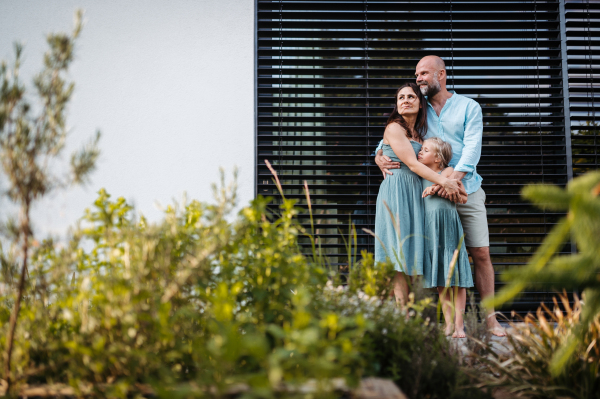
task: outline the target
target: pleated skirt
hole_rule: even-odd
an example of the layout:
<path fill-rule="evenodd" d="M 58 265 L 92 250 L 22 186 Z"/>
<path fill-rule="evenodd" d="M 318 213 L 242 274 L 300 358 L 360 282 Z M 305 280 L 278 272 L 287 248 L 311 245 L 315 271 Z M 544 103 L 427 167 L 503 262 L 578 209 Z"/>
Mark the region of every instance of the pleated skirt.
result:
<path fill-rule="evenodd" d="M 376 205 L 375 232 L 376 236 L 375 245 L 375 261 L 384 261 L 389 258 L 394 264 L 397 270 L 412 276 L 423 274 L 424 247 L 424 211 L 421 180 L 419 176 L 412 172 L 404 164 L 402 169 L 395 169 L 392 176 L 388 176 L 381 184 Z"/>
<path fill-rule="evenodd" d="M 465 245 L 461 241 L 463 231 L 459 216 L 456 209 L 430 209 L 426 204 L 425 223 L 425 238 L 424 242 L 425 254 L 423 269 L 423 279 L 424 287 L 431 288 L 442 286 L 456 286 L 468 288 L 473 286 L 472 273 Z M 452 259 L 455 251 L 458 247 L 461 243 L 456 263 L 452 270 Z"/>

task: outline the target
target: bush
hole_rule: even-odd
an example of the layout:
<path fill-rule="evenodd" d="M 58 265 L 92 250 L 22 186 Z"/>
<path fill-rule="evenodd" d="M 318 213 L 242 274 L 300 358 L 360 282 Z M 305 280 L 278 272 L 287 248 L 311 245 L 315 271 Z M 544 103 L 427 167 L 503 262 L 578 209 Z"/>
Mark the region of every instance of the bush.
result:
<path fill-rule="evenodd" d="M 600 279 L 600 257 L 598 251 L 600 244 L 600 172 L 595 171 L 572 180 L 565 189 L 550 185 L 532 185 L 524 189 L 523 196 L 544 209 L 567 211 L 567 215 L 557 223 L 526 267 L 513 269 L 502 276 L 508 283 L 491 302 L 494 307 L 500 305 L 519 295 L 526 287 L 544 282 L 546 289 L 582 291 L 582 302 L 575 297 L 572 308 L 565 293 L 560 298 L 564 309 L 559 308 L 559 302 L 555 300 L 555 306 L 552 312 L 544 305 L 537 313 L 537 318 L 531 315 L 526 316 L 523 325 L 514 325 L 515 332 L 509 338 L 509 352 L 494 351 L 487 345 L 483 345 L 488 354 L 479 358 L 485 365 L 486 374 L 480 374 L 482 381 L 480 386 L 493 387 L 502 387 L 510 392 L 536 397 L 552 397 L 565 396 L 579 398 L 600 398 Z M 577 245 L 578 253 L 566 255 L 559 254 L 570 237 Z"/>
<path fill-rule="evenodd" d="M 390 377 L 411 397 L 448 397 L 467 380 L 457 366 L 458 360 L 432 321 L 422 317 L 431 299 L 412 303 L 401 312 L 385 294 L 392 271 L 389 264 L 375 264 L 367 253 L 354 267 L 373 277 L 336 289 L 318 254 L 312 259 L 302 255 L 296 240 L 303 230 L 294 218 L 297 212 L 292 201 L 284 200 L 277 218 L 268 211 L 269 198 L 258 197 L 242 210 L 234 221 L 228 222 L 227 216 L 234 206 L 234 188 L 219 190 L 216 206 L 192 202 L 179 207 L 168 207 L 160 224 L 150 224 L 142 217 L 136 220 L 132 207 L 122 198 L 114 200 L 103 190 L 65 247 L 47 239 L 36 248 L 29 270 L 30 278 L 15 341 L 14 376 L 17 385 L 67 383 L 80 395 L 119 397 L 146 392 L 147 385 L 160 396 L 175 397 L 221 396 L 237 387 L 255 397 L 290 396 L 309 380 L 321 395 L 333 395 L 337 378 L 343 378 L 346 386 L 356 386 L 360 378 L 368 375 Z M 11 290 L 4 295 L 0 312 L 2 334 L 7 328 L 8 308 L 15 295 Z M 9 265 L 9 250 L 3 255 Z"/>
<path fill-rule="evenodd" d="M 547 288 L 560 292 L 564 289 L 571 291 L 582 290 L 582 298 L 586 305 L 582 310 L 580 322 L 573 326 L 573 332 L 552 354 L 551 370 L 554 376 L 558 376 L 569 361 L 575 354 L 583 339 L 600 315 L 600 257 L 598 251 L 600 245 L 600 171 L 595 171 L 572 180 L 565 189 L 550 185 L 530 185 L 524 189 L 523 196 L 532 201 L 540 208 L 568 212 L 566 217 L 558 222 L 526 267 L 510 270 L 502 276 L 508 283 L 497 295 L 492 304 L 498 306 L 510 300 L 521 293 L 526 287 L 543 282 Z M 578 253 L 567 255 L 558 255 L 569 239 L 573 239 L 578 249 Z"/>
<path fill-rule="evenodd" d="M 566 364 L 561 373 L 555 375 L 551 372 L 552 360 L 556 350 L 568 342 L 580 323 L 582 304 L 576 297 L 572 308 L 566 294 L 561 294 L 560 299 L 561 308 L 555 298 L 553 312 L 545 306 L 538 309 L 536 316 L 528 315 L 519 323 L 512 324 L 512 332 L 509 336 L 505 350 L 498 350 L 486 345 L 481 345 L 485 352 L 483 357 L 479 357 L 484 367 L 478 371 L 475 377 L 481 380 L 480 387 L 505 389 L 513 395 L 534 398 L 556 398 L 560 397 L 581 398 L 600 398 L 600 319 L 596 318 L 576 349 L 575 354 Z"/>

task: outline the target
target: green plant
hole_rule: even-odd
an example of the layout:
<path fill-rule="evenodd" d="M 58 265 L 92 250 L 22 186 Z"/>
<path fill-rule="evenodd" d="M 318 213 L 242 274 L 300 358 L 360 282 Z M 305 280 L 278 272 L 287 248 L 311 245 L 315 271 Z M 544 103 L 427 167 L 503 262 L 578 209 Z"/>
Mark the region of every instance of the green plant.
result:
<path fill-rule="evenodd" d="M 582 298 L 585 303 L 578 323 L 570 327 L 571 333 L 551 354 L 550 370 L 555 377 L 561 375 L 572 359 L 577 357 L 577 351 L 600 314 L 600 251 L 600 172 L 595 171 L 572 180 L 565 189 L 550 185 L 534 185 L 526 187 L 522 195 L 544 209 L 566 211 L 568 215 L 558 222 L 526 267 L 510 270 L 504 274 L 503 279 L 509 283 L 488 303 L 495 307 L 512 299 L 530 285 L 541 282 L 558 291 L 565 289 L 569 291 L 582 290 Z M 577 245 L 578 252 L 570 255 L 558 255 L 570 236 Z"/>
<path fill-rule="evenodd" d="M 211 205 L 193 202 L 177 207 L 169 207 L 162 222 L 150 225 L 143 217 L 136 219 L 132 207 L 121 198 L 115 200 L 101 190 L 93 208 L 89 209 L 66 246 L 46 240 L 32 254 L 30 269 L 31 279 L 20 323 L 16 331 L 14 360 L 16 385 L 65 383 L 75 388 L 78 395 L 120 397 L 147 392 L 149 388 L 160 396 L 183 397 L 222 396 L 241 386 L 246 395 L 265 397 L 296 395 L 310 381 L 318 388 L 314 395 L 335 395 L 335 380 L 341 378 L 352 388 L 365 375 L 391 377 L 413 397 L 445 397 L 459 394 L 468 381 L 457 365 L 458 360 L 433 323 L 422 316 L 431 307 L 431 300 L 410 302 L 402 311 L 376 287 L 385 287 L 387 265 L 375 264 L 369 255 L 357 263 L 378 277 L 374 280 L 356 280 L 352 286 L 333 288 L 326 269 L 302 255 L 296 240 L 301 233 L 293 201 L 284 200 L 277 218 L 269 212 L 269 199 L 258 197 L 231 222 L 226 215 L 233 210 L 235 185 L 217 190 L 217 204 Z M 6 332 L 8 312 L 1 306 L 0 318 L 2 332 Z M 364 293 L 372 288 L 375 296 Z"/>
<path fill-rule="evenodd" d="M 559 374 L 552 373 L 552 360 L 556 351 L 572 339 L 572 335 L 580 324 L 583 305 L 575 296 L 572 308 L 567 294 L 561 294 L 559 303 L 554 298 L 554 308 L 551 312 L 545 305 L 538 309 L 536 316 L 528 315 L 518 323 L 511 323 L 511 334 L 507 336 L 508 341 L 504 350 L 495 349 L 480 341 L 480 348 L 484 351 L 476 358 L 484 365 L 473 376 L 481 381 L 478 386 L 490 389 L 501 389 L 516 397 L 541 398 L 569 397 L 574 398 L 600 398 L 600 317 L 596 317 L 581 340 L 572 357 Z"/>
<path fill-rule="evenodd" d="M 453 347 L 451 342 L 444 336 L 435 322 L 435 309 L 431 296 L 419 302 L 414 302 L 414 295 L 410 293 L 406 311 L 400 311 L 390 303 L 376 303 L 376 307 L 368 319 L 374 322 L 373 328 L 367 333 L 363 352 L 368 365 L 367 374 L 390 378 L 399 386 L 409 398 L 488 398 L 491 396 L 485 390 L 477 389 L 470 386 L 472 381 L 460 366 L 460 356 Z M 424 317 L 428 313 L 433 317 Z M 403 317 L 396 317 L 399 312 Z"/>
<path fill-rule="evenodd" d="M 51 50 L 44 55 L 44 67 L 34 80 L 35 91 L 39 100 L 38 104 L 30 104 L 26 89 L 20 81 L 19 74 L 22 46 L 15 45 L 16 60 L 11 71 L 3 60 L 0 69 L 0 161 L 4 174 L 8 181 L 8 198 L 20 207 L 19 222 L 11 221 L 8 228 L 13 244 L 11 261 L 2 261 L 3 265 L 20 263 L 20 275 L 14 295 L 10 295 L 9 301 L 14 302 L 4 347 L 3 365 L 4 377 L 9 387 L 12 381 L 11 364 L 15 331 L 21 308 L 21 302 L 25 292 L 32 235 L 30 213 L 33 203 L 57 188 L 82 183 L 93 169 L 99 153 L 97 146 L 99 132 L 94 142 L 71 156 L 70 176 L 62 177 L 52 172 L 51 166 L 62 153 L 67 135 L 66 122 L 66 108 L 74 89 L 74 84 L 67 81 L 65 75 L 73 58 L 75 41 L 81 30 L 81 12 L 77 12 L 75 26 L 71 35 L 61 34 L 50 34 L 46 39 Z"/>

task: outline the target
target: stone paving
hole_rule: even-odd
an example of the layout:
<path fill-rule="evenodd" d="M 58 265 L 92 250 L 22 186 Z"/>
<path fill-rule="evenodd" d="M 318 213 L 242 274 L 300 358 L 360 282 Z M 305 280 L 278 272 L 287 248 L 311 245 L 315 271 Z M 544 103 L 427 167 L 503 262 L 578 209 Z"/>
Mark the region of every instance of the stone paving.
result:
<path fill-rule="evenodd" d="M 508 341 L 506 337 L 498 337 L 492 334 L 490 341 L 490 345 L 495 353 L 508 352 L 511 350 L 508 347 Z M 449 337 L 448 339 L 454 344 L 455 344 L 458 351 L 460 351 L 463 356 L 469 353 L 467 346 L 468 338 L 462 339 L 458 339 Z M 507 335 L 511 333 L 512 328 L 510 328 L 509 324 L 505 322 L 500 322 L 501 326 L 507 331 Z M 467 337 L 470 332 L 466 331 Z"/>

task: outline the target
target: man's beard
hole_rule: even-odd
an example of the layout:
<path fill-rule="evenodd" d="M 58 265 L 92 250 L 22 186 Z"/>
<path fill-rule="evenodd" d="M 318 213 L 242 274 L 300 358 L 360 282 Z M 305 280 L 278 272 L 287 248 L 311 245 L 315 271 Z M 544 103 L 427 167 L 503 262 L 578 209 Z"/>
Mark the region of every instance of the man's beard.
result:
<path fill-rule="evenodd" d="M 424 96 L 433 97 L 441 91 L 441 86 L 436 76 L 435 75 L 432 84 L 423 84 L 419 86 L 419 87 L 421 91 Z"/>

